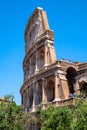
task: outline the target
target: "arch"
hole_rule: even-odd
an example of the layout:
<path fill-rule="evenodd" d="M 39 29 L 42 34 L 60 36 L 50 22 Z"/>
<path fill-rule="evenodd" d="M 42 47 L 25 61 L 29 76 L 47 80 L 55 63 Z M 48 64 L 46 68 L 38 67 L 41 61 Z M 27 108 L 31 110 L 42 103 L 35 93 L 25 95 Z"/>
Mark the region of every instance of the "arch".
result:
<path fill-rule="evenodd" d="M 83 80 L 84 81 L 79 82 L 80 92 L 86 92 L 87 94 L 87 82 Z"/>
<path fill-rule="evenodd" d="M 30 69 L 32 75 L 33 73 L 34 75 L 35 70 L 36 58 L 35 54 L 33 54 L 31 58 L 31 71 Z"/>
<path fill-rule="evenodd" d="M 44 56 L 44 50 L 40 50 L 39 53 L 40 58 L 43 58 Z"/>
<path fill-rule="evenodd" d="M 46 88 L 46 94 L 48 103 L 49 102 L 53 101 L 55 97 L 55 85 L 53 81 L 51 80 L 49 81 L 48 82 Z"/>
<path fill-rule="evenodd" d="M 23 95 L 23 104 L 26 108 L 27 104 L 27 94 L 26 90 L 24 90 Z"/>
<path fill-rule="evenodd" d="M 29 90 L 29 108 L 31 108 L 33 104 L 33 92 L 32 85 Z"/>
<path fill-rule="evenodd" d="M 36 105 L 39 105 L 42 101 L 42 87 L 39 83 L 36 89 Z"/>
<path fill-rule="evenodd" d="M 69 90 L 70 94 L 74 94 L 75 93 L 74 86 L 76 82 L 75 76 L 76 78 L 77 74 L 77 73 L 75 69 L 76 68 L 70 67 L 66 70 L 66 77 L 68 82 Z"/>
<path fill-rule="evenodd" d="M 38 69 L 41 69 L 44 65 L 44 55 L 45 53 L 43 49 L 41 49 L 38 53 Z"/>

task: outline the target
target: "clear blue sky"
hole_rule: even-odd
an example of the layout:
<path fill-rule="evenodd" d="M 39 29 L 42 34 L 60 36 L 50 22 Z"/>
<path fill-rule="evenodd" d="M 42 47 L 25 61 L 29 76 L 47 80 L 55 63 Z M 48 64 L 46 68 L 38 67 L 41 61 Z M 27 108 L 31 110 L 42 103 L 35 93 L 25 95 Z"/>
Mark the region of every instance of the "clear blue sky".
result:
<path fill-rule="evenodd" d="M 71 59 L 73 61 L 79 61 L 86 62 L 87 60 L 87 4 L 86 0 L 0 0 L 0 97 L 4 96 L 6 94 L 13 94 L 18 105 L 19 104 L 21 103 L 20 93 L 19 91 L 21 86 L 23 82 L 23 78 L 22 63 L 24 56 L 25 53 L 24 48 L 24 32 L 26 24 L 30 16 L 37 6 L 41 7 L 45 10 L 46 10 L 50 26 L 51 29 L 54 30 L 55 36 L 55 46 L 57 55 L 57 59 L 63 58 L 67 59 Z"/>

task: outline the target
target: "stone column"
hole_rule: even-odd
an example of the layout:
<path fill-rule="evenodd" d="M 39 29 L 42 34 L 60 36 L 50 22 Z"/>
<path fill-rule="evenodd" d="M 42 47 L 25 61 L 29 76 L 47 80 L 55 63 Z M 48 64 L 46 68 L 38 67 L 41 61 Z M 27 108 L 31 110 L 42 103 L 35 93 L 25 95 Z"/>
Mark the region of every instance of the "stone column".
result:
<path fill-rule="evenodd" d="M 36 83 L 34 81 L 33 86 L 33 100 L 32 111 L 35 111 L 35 105 L 36 93 Z"/>
<path fill-rule="evenodd" d="M 68 99 L 70 94 L 69 89 L 68 82 L 66 78 L 66 73 L 64 71 L 62 74 L 61 70 L 59 75 L 61 80 L 61 96 L 60 94 L 62 100 L 63 99 Z"/>
<path fill-rule="evenodd" d="M 42 101 L 43 103 L 47 101 L 45 90 L 45 80 L 46 79 L 42 78 Z"/>
<path fill-rule="evenodd" d="M 26 78 L 26 66 L 24 66 L 24 81 Z"/>
<path fill-rule="evenodd" d="M 23 100 L 23 104 L 22 104 L 24 108 L 24 90 L 22 94 Z"/>
<path fill-rule="evenodd" d="M 29 108 L 29 86 L 27 89 L 27 112 Z"/>
<path fill-rule="evenodd" d="M 44 78 L 42 78 L 42 108 L 45 109 L 47 108 L 47 97 L 45 88 L 45 84 L 46 82 Z"/>
<path fill-rule="evenodd" d="M 25 88 L 24 93 L 24 108 L 26 112 L 27 110 L 27 92 Z"/>
<path fill-rule="evenodd" d="M 26 78 L 26 66 L 24 66 L 24 81 Z"/>
<path fill-rule="evenodd" d="M 36 93 L 35 104 L 36 106 L 38 103 L 38 97 L 37 93 L 38 89 L 38 80 L 36 83 Z"/>
<path fill-rule="evenodd" d="M 21 103 L 23 106 L 23 92 L 21 95 Z"/>
<path fill-rule="evenodd" d="M 59 96 L 58 85 L 59 77 L 57 72 L 55 72 L 55 101 L 59 100 Z"/>
<path fill-rule="evenodd" d="M 28 75 L 28 61 L 26 64 L 26 79 Z"/>
<path fill-rule="evenodd" d="M 31 56 L 30 59 L 30 70 L 29 74 L 30 76 L 32 72 L 31 68 L 32 70 L 31 63 Z"/>
<path fill-rule="evenodd" d="M 47 66 L 48 62 L 47 61 L 47 53 L 48 47 L 46 43 L 45 45 L 45 50 L 44 63 L 44 67 Z"/>
<path fill-rule="evenodd" d="M 76 87 L 76 93 L 77 95 L 80 94 L 80 90 L 79 81 L 77 81 L 75 85 Z"/>
<path fill-rule="evenodd" d="M 37 49 L 36 51 L 36 58 L 35 69 L 35 74 L 37 71 Z"/>
<path fill-rule="evenodd" d="M 24 89 L 23 96 L 23 102 L 25 108 L 25 91 Z"/>

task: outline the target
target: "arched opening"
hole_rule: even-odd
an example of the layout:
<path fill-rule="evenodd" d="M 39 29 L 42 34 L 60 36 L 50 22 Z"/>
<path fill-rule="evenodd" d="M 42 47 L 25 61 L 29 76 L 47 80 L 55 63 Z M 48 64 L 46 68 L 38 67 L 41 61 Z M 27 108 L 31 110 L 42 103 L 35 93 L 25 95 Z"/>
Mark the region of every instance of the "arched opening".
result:
<path fill-rule="evenodd" d="M 32 86 L 29 91 L 29 108 L 31 108 L 33 104 L 33 91 Z"/>
<path fill-rule="evenodd" d="M 29 68 L 30 63 L 29 58 L 26 63 L 26 76 L 28 76 L 29 75 L 30 67 Z"/>
<path fill-rule="evenodd" d="M 21 103 L 23 106 L 23 94 L 21 94 Z"/>
<path fill-rule="evenodd" d="M 74 94 L 75 93 L 74 86 L 76 82 L 75 77 L 77 76 L 77 72 L 76 71 L 73 67 L 69 67 L 66 72 L 67 73 L 66 76 L 68 82 L 69 90 L 70 94 Z"/>
<path fill-rule="evenodd" d="M 43 67 L 44 63 L 44 50 L 40 50 L 38 54 L 38 62 L 37 60 L 38 64 L 38 69 L 41 69 Z"/>
<path fill-rule="evenodd" d="M 81 82 L 79 82 L 80 90 L 80 92 L 84 92 L 87 93 L 87 82 L 85 82 L 84 80 Z"/>
<path fill-rule="evenodd" d="M 36 56 L 34 54 L 31 59 L 31 74 L 34 74 L 35 70 L 36 58 Z"/>
<path fill-rule="evenodd" d="M 53 101 L 55 97 L 55 85 L 53 81 L 49 81 L 47 84 L 46 89 L 46 94 L 48 103 L 49 102 Z"/>
<path fill-rule="evenodd" d="M 36 98 L 36 105 L 40 104 L 42 101 L 42 87 L 39 83 L 37 87 Z"/>
<path fill-rule="evenodd" d="M 26 90 L 24 90 L 23 95 L 23 104 L 26 108 L 27 104 L 27 94 Z"/>

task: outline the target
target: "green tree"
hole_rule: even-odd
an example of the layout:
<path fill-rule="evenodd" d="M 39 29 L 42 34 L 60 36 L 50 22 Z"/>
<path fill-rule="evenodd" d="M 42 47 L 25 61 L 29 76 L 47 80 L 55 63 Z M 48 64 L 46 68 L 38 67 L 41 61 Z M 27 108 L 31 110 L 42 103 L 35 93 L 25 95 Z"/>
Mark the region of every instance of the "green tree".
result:
<path fill-rule="evenodd" d="M 30 117 L 31 117 L 29 113 L 23 111 L 21 106 L 17 105 L 14 100 L 14 97 L 12 96 L 5 96 L 5 100 L 6 98 L 7 102 L 1 102 L 0 105 L 0 130 L 26 130 L 28 129 L 28 125 L 30 121 Z"/>
<path fill-rule="evenodd" d="M 43 110 L 39 111 L 40 115 L 41 126 L 41 130 L 68 130 L 69 129 L 70 130 L 72 118 L 73 118 L 72 114 L 72 110 L 66 106 L 58 108 L 56 108 L 52 106 L 50 106 L 47 110 Z"/>
<path fill-rule="evenodd" d="M 81 99 L 83 98 L 79 99 L 76 99 L 75 103 L 75 107 L 73 111 L 73 115 L 72 128 L 74 130 L 87 130 L 87 99 Z"/>
<path fill-rule="evenodd" d="M 47 109 L 46 110 L 38 109 L 37 112 L 39 114 L 40 118 L 39 117 L 39 122 L 41 122 L 41 130 L 87 130 L 87 99 L 77 98 L 75 100 L 75 105 L 71 106 L 64 106 L 56 108 L 52 106 L 51 106 Z"/>

